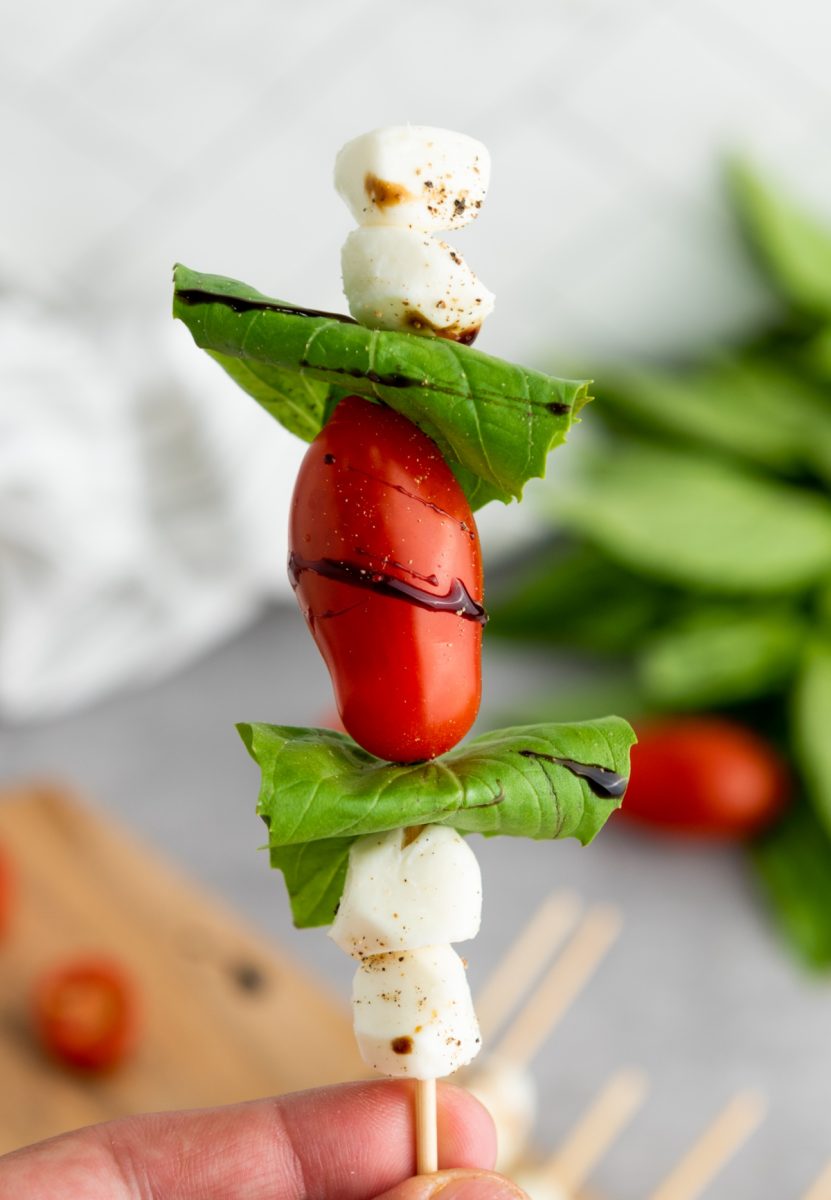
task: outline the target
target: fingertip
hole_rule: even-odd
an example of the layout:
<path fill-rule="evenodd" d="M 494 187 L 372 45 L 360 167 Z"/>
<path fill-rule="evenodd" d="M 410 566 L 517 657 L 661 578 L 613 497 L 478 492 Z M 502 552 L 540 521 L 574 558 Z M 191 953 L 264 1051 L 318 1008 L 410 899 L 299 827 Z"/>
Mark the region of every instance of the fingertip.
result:
<path fill-rule="evenodd" d="M 374 1199 L 377 1200 L 432 1200 L 436 1196 L 442 1200 L 529 1200 L 525 1192 L 504 1177 L 493 1173 L 474 1170 L 442 1171 L 435 1175 L 413 1177 Z"/>
<path fill-rule="evenodd" d="M 477 1168 L 492 1171 L 496 1160 L 497 1144 L 495 1127 L 491 1115 L 480 1101 L 462 1087 L 446 1083 L 439 1083 L 438 1088 L 439 1159 L 441 1168 Z"/>

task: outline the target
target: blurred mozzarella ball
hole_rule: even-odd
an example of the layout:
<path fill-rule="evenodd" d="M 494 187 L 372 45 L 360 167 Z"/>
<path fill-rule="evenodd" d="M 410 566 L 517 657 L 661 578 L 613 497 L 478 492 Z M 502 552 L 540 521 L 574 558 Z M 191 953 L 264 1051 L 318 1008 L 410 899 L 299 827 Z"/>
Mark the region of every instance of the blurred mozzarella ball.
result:
<path fill-rule="evenodd" d="M 523 1189 L 530 1200 L 574 1200 L 573 1195 L 566 1190 L 544 1170 L 540 1168 L 528 1167 L 513 1171 L 512 1180 L 517 1186 Z"/>
<path fill-rule="evenodd" d="M 358 838 L 351 847 L 344 891 L 329 936 L 349 955 L 360 958 L 400 949 L 408 950 L 471 939 L 477 935 L 481 921 L 482 887 L 479 864 L 465 839 L 449 826 L 424 826 L 414 837 L 410 830 L 402 829 Z"/>
<path fill-rule="evenodd" d="M 450 946 L 433 946 L 394 954 L 378 955 L 364 960 L 355 975 L 352 998 L 354 1028 L 359 1050 L 364 1061 L 374 1070 L 389 1076 L 428 1079 L 443 1077 L 468 1064 L 480 1050 L 480 1034 L 462 960 Z"/>
<path fill-rule="evenodd" d="M 533 1079 L 529 1072 L 511 1061 L 491 1055 L 464 1080 L 464 1085 L 490 1112 L 497 1130 L 497 1170 L 508 1172 L 527 1152 L 537 1110 L 537 1093 Z"/>
<path fill-rule="evenodd" d="M 483 321 L 494 309 L 494 296 L 481 283 L 467 265 L 461 255 L 445 243 L 420 233 L 394 228 L 366 228 L 352 231 L 342 248 L 342 269 L 344 289 L 352 316 L 361 324 L 373 328 L 433 334 L 465 342 L 473 341 Z"/>
<path fill-rule="evenodd" d="M 404 125 L 374 130 L 347 143 L 338 154 L 335 167 L 335 186 L 360 226 L 393 226 L 426 232 L 434 232 L 458 229 L 470 223 L 479 213 L 487 191 L 490 175 L 490 155 L 482 143 L 464 134 L 432 127 Z"/>

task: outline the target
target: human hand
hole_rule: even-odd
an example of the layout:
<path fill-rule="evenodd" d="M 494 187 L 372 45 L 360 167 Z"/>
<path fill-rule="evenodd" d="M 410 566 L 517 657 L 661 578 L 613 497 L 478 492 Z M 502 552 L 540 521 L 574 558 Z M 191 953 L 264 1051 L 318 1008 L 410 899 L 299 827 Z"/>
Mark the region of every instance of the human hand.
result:
<path fill-rule="evenodd" d="M 272 1200 L 426 1200 L 440 1193 L 441 1200 L 519 1200 L 524 1194 L 514 1185 L 490 1172 L 495 1156 L 494 1124 L 482 1106 L 462 1089 L 440 1084 L 438 1091 L 440 1174 L 415 1178 L 413 1092 L 406 1082 L 382 1081 L 341 1085 L 217 1109 L 129 1117 L 76 1131 L 24 1148 L 0 1158 L 0 1199 L 5 1200 Z"/>

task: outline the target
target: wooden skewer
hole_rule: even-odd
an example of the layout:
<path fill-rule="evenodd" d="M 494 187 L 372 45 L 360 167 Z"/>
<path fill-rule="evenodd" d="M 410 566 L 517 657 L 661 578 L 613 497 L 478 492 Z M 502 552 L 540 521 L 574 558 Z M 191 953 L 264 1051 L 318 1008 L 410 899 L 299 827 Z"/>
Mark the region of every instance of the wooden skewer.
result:
<path fill-rule="evenodd" d="M 763 1120 L 766 1110 L 765 1098 L 755 1092 L 744 1092 L 735 1096 L 712 1124 L 686 1154 L 652 1195 L 650 1200 L 695 1200 Z"/>
<path fill-rule="evenodd" d="M 418 1175 L 434 1174 L 438 1169 L 437 1120 L 437 1103 L 436 1080 L 416 1080 L 415 1103 L 416 1146 L 416 1166 Z"/>
<path fill-rule="evenodd" d="M 618 910 L 610 906 L 597 906 L 586 915 L 567 945 L 504 1035 L 493 1054 L 522 1068 L 527 1066 L 589 979 L 620 931 L 621 917 Z"/>
<path fill-rule="evenodd" d="M 823 1171 L 804 1196 L 804 1200 L 831 1200 L 831 1163 L 830 1161 Z"/>
<path fill-rule="evenodd" d="M 539 973 L 576 923 L 581 907 L 579 899 L 571 892 L 550 894 L 534 913 L 518 936 L 511 949 L 505 954 L 477 996 L 475 1005 L 482 1038 L 485 1045 L 493 1037 L 528 990 Z"/>
<path fill-rule="evenodd" d="M 612 1076 L 566 1138 L 565 1142 L 551 1155 L 542 1168 L 543 1175 L 558 1183 L 568 1194 L 575 1194 L 580 1190 L 594 1168 L 643 1103 L 648 1089 L 648 1080 L 643 1072 L 636 1070 L 623 1070 Z"/>

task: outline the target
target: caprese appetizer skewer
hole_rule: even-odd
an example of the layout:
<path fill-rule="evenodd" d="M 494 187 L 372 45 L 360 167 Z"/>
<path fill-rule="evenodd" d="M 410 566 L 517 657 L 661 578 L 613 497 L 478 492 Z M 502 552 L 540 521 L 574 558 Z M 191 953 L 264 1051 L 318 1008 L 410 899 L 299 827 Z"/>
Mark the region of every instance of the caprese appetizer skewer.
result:
<path fill-rule="evenodd" d="M 333 939 L 358 961 L 352 1001 L 359 1047 L 366 1062 L 384 1073 L 415 1079 L 419 1172 L 436 1170 L 435 1080 L 471 1062 L 482 1044 L 462 962 L 452 944 L 476 935 L 482 906 L 480 873 L 465 833 L 591 840 L 624 796 L 633 734 L 618 717 L 572 725 L 528 725 L 482 735 L 460 746 L 479 708 L 481 636 L 486 617 L 475 509 L 491 500 L 518 498 L 527 479 L 544 472 L 547 453 L 562 440 L 587 398 L 586 383 L 558 380 L 481 354 L 470 347 L 494 301 L 453 248 L 434 235 L 466 225 L 481 209 L 488 183 L 489 157 L 481 142 L 449 131 L 407 125 L 373 132 L 350 142 L 337 156 L 336 184 L 359 224 L 343 246 L 342 269 L 351 318 L 287 304 L 231 280 L 176 268 L 174 313 L 229 374 L 282 424 L 312 442 L 300 470 L 291 509 L 289 573 L 298 600 L 330 673 L 345 733 L 246 723 L 239 730 L 262 775 L 258 810 L 268 826 L 271 864 L 283 871 L 297 925 L 331 924 Z M 584 977 L 611 935 L 602 931 L 580 961 Z"/>

